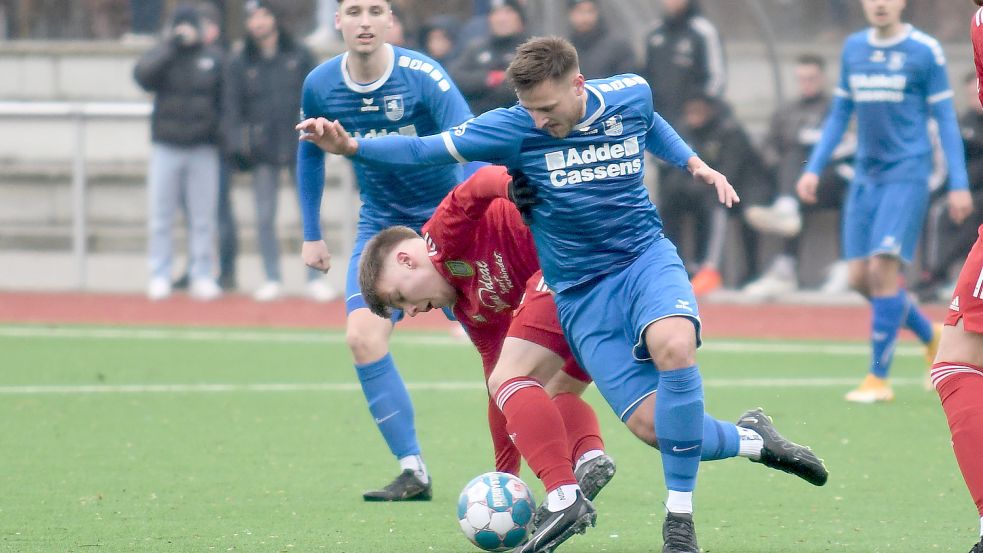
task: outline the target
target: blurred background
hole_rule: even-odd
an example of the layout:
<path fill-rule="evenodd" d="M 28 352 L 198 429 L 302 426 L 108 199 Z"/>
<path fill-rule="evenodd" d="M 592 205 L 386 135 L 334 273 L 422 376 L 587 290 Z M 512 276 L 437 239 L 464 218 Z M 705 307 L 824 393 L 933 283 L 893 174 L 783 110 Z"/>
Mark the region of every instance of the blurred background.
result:
<path fill-rule="evenodd" d="M 801 66 L 815 67 L 820 77 L 815 94 L 826 95 L 836 79 L 843 38 L 866 25 L 856 0 L 514 0 L 394 0 L 400 25 L 390 41 L 424 51 L 442 62 L 461 87 L 476 113 L 491 107 L 485 90 L 465 90 L 466 73 L 493 60 L 503 32 L 522 37 L 548 33 L 569 36 L 579 45 L 588 78 L 629 70 L 645 75 L 658 95 L 661 89 L 688 101 L 656 106 L 708 158 L 741 152 L 741 178 L 731 177 L 746 200 L 744 210 L 726 215 L 724 248 L 711 250 L 702 199 L 668 194 L 673 176 L 652 161 L 648 170 L 652 195 L 680 244 L 694 279 L 707 267 L 717 274 L 700 293 L 722 301 L 860 301 L 847 292 L 844 281 L 837 282 L 839 198 L 834 195 L 819 209 L 802 213 L 798 227 L 775 224 L 748 215 L 747 206 L 770 208 L 789 178 L 779 167 L 809 154 L 807 137 L 791 152 L 776 134 L 776 113 L 794 108 L 807 92 Z M 193 7 L 220 27 L 214 45 L 231 55 L 248 35 L 243 1 L 109 0 L 0 0 L 0 159 L 0 290 L 71 290 L 138 293 L 147 292 L 148 166 L 152 150 L 150 123 L 153 96 L 134 81 L 134 67 L 145 54 L 171 35 L 175 11 Z M 271 278 L 261 256 L 258 212 L 248 170 L 226 163 L 228 214 L 237 248 L 215 245 L 215 278 L 225 293 L 249 294 L 262 301 L 292 294 L 326 302 L 343 288 L 344 266 L 357 218 L 358 198 L 348 162 L 328 157 L 322 226 L 336 265 L 325 281 L 328 288 L 314 291 L 299 259 L 300 221 L 291 171 L 280 171 L 274 222 L 283 274 L 281 292 L 268 299 L 258 292 Z M 983 152 L 974 142 L 980 111 L 966 76 L 973 68 L 967 25 L 974 6 L 968 1 L 909 0 L 905 19 L 942 42 L 964 130 L 972 182 L 983 182 L 974 171 Z M 947 298 L 947 287 L 970 245 L 941 239 L 956 236 L 941 207 L 931 210 L 917 263 L 908 270 L 912 288 L 926 301 Z M 335 0 L 272 1 L 278 25 L 307 47 L 317 63 L 345 50 L 333 26 Z M 707 45 L 677 43 L 675 53 L 682 57 L 698 46 L 711 53 L 682 61 L 705 65 L 711 82 L 696 83 L 699 94 L 690 94 L 660 68 L 667 26 L 687 17 Z M 173 279 L 180 289 L 188 243 L 187 223 L 178 215 L 174 227 Z M 520 9 L 515 29 L 502 22 L 503 9 Z M 805 121 L 793 133 L 802 138 L 818 121 Z M 932 185 L 943 191 L 945 176 L 942 162 Z M 706 142 L 707 127 L 729 138 Z M 849 171 L 849 145 L 845 143 L 841 170 Z M 616 61 L 603 55 L 623 48 Z M 980 211 L 966 225 L 977 228 Z M 591 44 L 605 45 L 587 54 Z"/>

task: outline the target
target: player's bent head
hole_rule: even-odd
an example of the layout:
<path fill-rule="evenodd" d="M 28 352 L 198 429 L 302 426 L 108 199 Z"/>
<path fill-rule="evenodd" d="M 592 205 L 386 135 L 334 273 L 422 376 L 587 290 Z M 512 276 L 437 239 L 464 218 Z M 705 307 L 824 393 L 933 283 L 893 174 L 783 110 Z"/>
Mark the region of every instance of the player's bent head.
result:
<path fill-rule="evenodd" d="M 379 292 L 380 281 L 385 277 L 387 266 L 391 259 L 394 250 L 404 241 L 420 238 L 419 234 L 406 226 L 394 226 L 381 231 L 366 243 L 362 253 L 359 268 L 359 283 L 363 298 L 371 311 L 377 315 L 386 318 L 390 317 L 392 310 L 388 302 L 389 298 Z"/>
<path fill-rule="evenodd" d="M 555 81 L 562 80 L 579 72 L 579 59 L 575 47 L 565 38 L 554 36 L 547 37 L 533 37 L 522 44 L 517 48 L 515 56 L 507 69 L 506 74 L 509 81 L 518 92 L 527 91 L 546 81 Z"/>

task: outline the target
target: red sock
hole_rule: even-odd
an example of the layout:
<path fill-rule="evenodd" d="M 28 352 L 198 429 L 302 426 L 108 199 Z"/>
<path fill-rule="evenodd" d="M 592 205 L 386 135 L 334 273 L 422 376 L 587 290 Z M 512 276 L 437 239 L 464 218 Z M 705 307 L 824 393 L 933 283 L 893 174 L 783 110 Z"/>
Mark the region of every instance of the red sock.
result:
<path fill-rule="evenodd" d="M 518 476 L 520 471 L 521 459 L 520 453 L 509 436 L 506 427 L 506 417 L 490 397 L 488 407 L 488 422 L 494 449 L 496 471 L 509 473 Z"/>
<path fill-rule="evenodd" d="M 932 380 L 938 392 L 950 427 L 954 452 L 965 481 L 980 514 L 983 518 L 983 458 L 979 454 L 979 448 L 983 441 L 983 369 L 963 363 L 947 362 L 933 364 L 932 373 Z"/>
<path fill-rule="evenodd" d="M 561 415 L 565 426 L 571 454 L 571 458 L 574 463 L 587 451 L 604 449 L 604 444 L 600 434 L 600 430 L 598 420 L 594 411 L 580 396 L 572 393 L 565 393 L 554 396 L 553 401 Z"/>
<path fill-rule="evenodd" d="M 547 491 L 552 491 L 562 485 L 576 484 L 568 449 L 567 438 L 563 421 L 556 407 L 540 384 L 529 377 L 518 377 L 506 381 L 499 389 L 494 400 L 504 414 L 507 422 L 507 430 L 519 451 L 529 466 L 543 483 Z"/>

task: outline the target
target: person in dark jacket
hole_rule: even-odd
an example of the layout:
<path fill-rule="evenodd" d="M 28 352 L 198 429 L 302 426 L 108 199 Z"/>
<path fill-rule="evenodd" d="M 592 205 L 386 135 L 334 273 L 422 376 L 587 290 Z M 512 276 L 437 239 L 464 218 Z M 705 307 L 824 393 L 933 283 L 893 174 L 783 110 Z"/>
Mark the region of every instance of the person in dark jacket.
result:
<path fill-rule="evenodd" d="M 568 0 L 569 9 L 568 15 L 571 31 L 569 38 L 578 51 L 581 73 L 588 79 L 602 78 L 619 74 L 636 72 L 635 55 L 631 45 L 621 36 L 610 32 L 605 19 L 600 12 L 597 0 Z"/>
<path fill-rule="evenodd" d="M 678 123 L 682 115 L 683 102 L 698 95 L 714 98 L 722 98 L 726 82 L 726 70 L 722 43 L 716 27 L 702 15 L 697 0 L 662 0 L 664 14 L 646 38 L 645 61 L 642 76 L 648 80 L 653 92 L 654 108 L 671 124 Z"/>
<path fill-rule="evenodd" d="M 447 15 L 441 15 L 429 19 L 420 30 L 419 37 L 419 46 L 423 52 L 445 67 L 450 66 L 459 54 L 457 29 L 461 24 L 455 17 Z"/>
<path fill-rule="evenodd" d="M 171 267 L 173 255 L 172 226 L 182 194 L 186 202 L 189 227 L 190 294 L 198 300 L 211 300 L 222 294 L 213 276 L 219 161 L 218 143 L 223 62 L 220 51 L 203 43 L 199 14 L 193 6 L 181 5 L 175 9 L 164 40 L 141 57 L 134 70 L 135 79 L 142 88 L 155 94 L 151 122 L 152 147 L 148 179 L 149 211 L 148 250 L 150 277 L 147 293 L 151 300 L 165 299 L 171 292 Z"/>
<path fill-rule="evenodd" d="M 681 255 L 691 275 L 694 291 L 698 296 L 708 293 L 722 286 L 720 268 L 727 234 L 728 212 L 717 200 L 717 193 L 711 188 L 697 185 L 683 172 L 684 178 L 679 178 L 674 174 L 660 182 L 658 204 L 666 236 L 676 244 L 688 242 L 680 239 L 686 234 L 686 215 L 693 219 L 693 239 L 688 241 L 695 246 L 695 255 Z M 741 184 L 741 202 L 755 200 L 769 194 L 770 183 L 761 158 L 743 127 L 733 114 L 729 106 L 721 100 L 701 94 L 686 100 L 683 105 L 683 123 L 680 127 L 680 135 L 712 166 L 726 168 L 728 177 Z M 753 232 L 745 231 L 742 236 L 750 272 L 755 272 L 756 242 Z"/>
<path fill-rule="evenodd" d="M 315 60 L 310 51 L 291 36 L 280 23 L 275 6 L 265 0 L 251 0 L 245 4 L 246 35 L 228 62 L 224 102 L 224 121 L 225 143 L 235 167 L 251 172 L 257 218 L 259 247 L 263 262 L 266 280 L 253 294 L 256 301 L 270 301 L 279 298 L 283 292 L 276 224 L 280 177 L 285 170 L 292 170 L 296 159 L 297 135 L 293 128 L 300 110 L 300 93 L 305 77 L 315 67 Z M 336 296 L 318 271 L 311 269 L 308 273 L 308 291 L 310 296 L 319 301 L 330 301 Z"/>
<path fill-rule="evenodd" d="M 526 40 L 524 8 L 518 0 L 493 0 L 488 16 L 490 35 L 471 43 L 448 70 L 474 113 L 482 113 L 500 107 L 507 107 L 516 103 L 515 90 L 506 83 L 505 71 L 514 57 L 516 48 Z"/>

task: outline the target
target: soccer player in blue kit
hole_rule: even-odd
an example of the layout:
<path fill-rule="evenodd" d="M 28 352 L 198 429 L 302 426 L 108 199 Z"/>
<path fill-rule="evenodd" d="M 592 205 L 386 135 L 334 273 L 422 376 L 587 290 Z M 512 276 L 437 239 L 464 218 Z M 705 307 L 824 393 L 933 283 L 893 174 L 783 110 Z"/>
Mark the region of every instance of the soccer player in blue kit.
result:
<path fill-rule="evenodd" d="M 341 122 L 312 117 L 298 124 L 303 140 L 362 162 L 393 165 L 446 164 L 476 160 L 493 162 L 524 171 L 539 201 L 528 208 L 533 236 L 547 285 L 553 290 L 561 325 L 577 360 L 586 368 L 617 415 L 630 427 L 641 424 L 641 418 L 653 417 L 668 492 L 663 551 L 667 553 L 695 553 L 699 551 L 692 516 L 692 497 L 702 449 L 704 404 L 701 379 L 695 360 L 700 324 L 696 300 L 674 245 L 661 233 L 662 223 L 642 181 L 644 149 L 692 173 L 695 179 L 715 187 L 720 201 L 728 207 L 740 200 L 725 176 L 706 165 L 653 109 L 650 86 L 643 78 L 629 74 L 586 82 L 580 73 L 576 49 L 564 38 L 533 38 L 519 47 L 507 73 L 517 92 L 519 105 L 490 111 L 440 135 L 425 137 L 387 137 L 366 141 L 350 137 Z M 576 524 L 572 517 L 557 516 L 550 524 Z M 745 421 L 751 428 L 760 421 Z"/>
<path fill-rule="evenodd" d="M 318 66 L 306 77 L 302 94 L 302 117 L 325 117 L 342 121 L 357 137 L 370 138 L 391 134 L 427 136 L 462 123 L 472 116 L 464 99 L 440 65 L 424 55 L 385 43 L 385 35 L 394 23 L 389 0 L 339 0 L 335 26 L 341 31 L 348 51 Z M 354 160 L 355 174 L 362 202 L 356 240 L 349 263 L 346 286 L 346 337 L 369 409 L 391 452 L 396 456 L 403 471 L 385 488 L 363 494 L 366 501 L 430 500 L 432 496 L 430 478 L 422 458 L 415 430 L 413 405 L 387 346 L 394 321 L 376 316 L 367 307 L 358 287 L 357 269 L 363 245 L 380 230 L 396 224 L 420 230 L 449 190 L 462 179 L 458 166 L 387 169 Z M 312 143 L 302 142 L 298 151 L 297 177 L 303 220 L 304 241 L 301 254 L 306 265 L 325 271 L 330 269 L 330 254 L 320 232 L 320 210 L 324 179 L 324 152 Z"/>
<path fill-rule="evenodd" d="M 927 347 L 929 363 L 933 363 L 939 335 L 931 323 L 916 307 L 898 281 L 903 262 L 911 262 L 929 200 L 928 178 L 932 168 L 932 149 L 928 128 L 929 117 L 936 119 L 949 173 L 948 203 L 950 218 L 960 223 L 972 210 L 963 148 L 942 49 L 935 39 L 901 21 L 906 0 L 862 0 L 862 7 L 872 27 L 848 37 L 842 53 L 841 76 L 819 143 L 815 146 L 796 190 L 805 203 L 815 203 L 819 176 L 855 111 L 857 116 L 858 151 L 856 157 L 856 173 L 845 204 L 843 220 L 843 254 L 849 263 L 850 286 L 868 298 L 872 306 L 871 342 L 872 359 L 867 378 L 844 398 L 849 401 L 867 403 L 892 400 L 894 395 L 887 379 L 900 326 L 909 327 Z"/>

